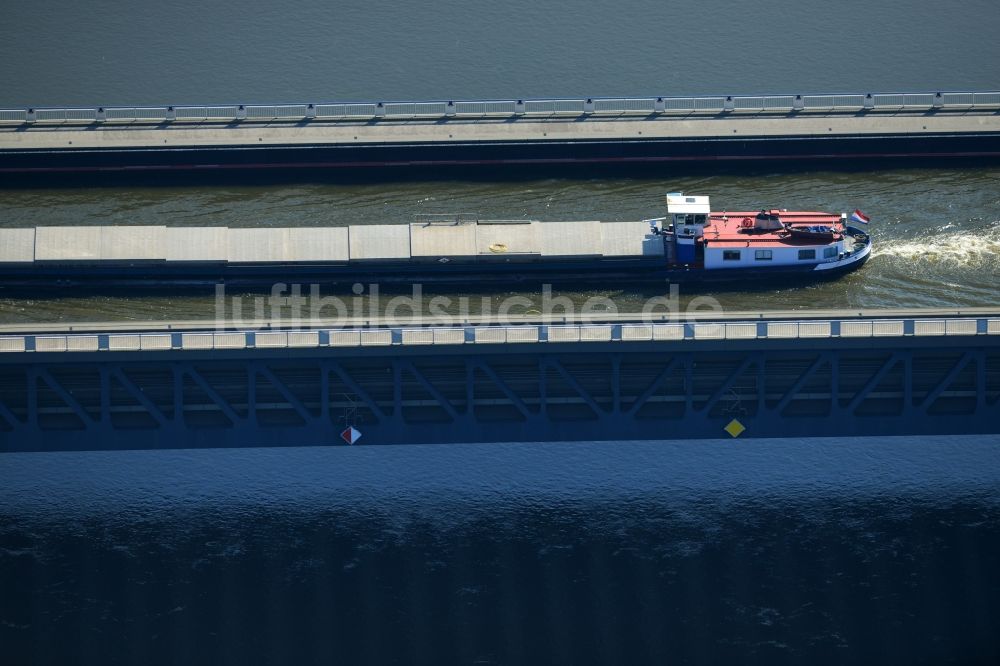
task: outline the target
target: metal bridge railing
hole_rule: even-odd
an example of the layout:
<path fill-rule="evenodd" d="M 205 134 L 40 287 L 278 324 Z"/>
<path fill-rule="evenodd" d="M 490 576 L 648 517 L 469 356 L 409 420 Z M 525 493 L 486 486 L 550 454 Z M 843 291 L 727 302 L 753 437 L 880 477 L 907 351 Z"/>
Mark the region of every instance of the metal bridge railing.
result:
<path fill-rule="evenodd" d="M 601 114 L 626 114 L 637 113 L 648 114 L 657 112 L 657 98 L 607 98 L 607 99 L 594 99 L 594 113 Z"/>
<path fill-rule="evenodd" d="M 315 105 L 316 119 L 331 120 L 369 119 L 377 117 L 378 105 L 374 103 L 345 103 L 341 104 L 321 104 Z"/>
<path fill-rule="evenodd" d="M 104 109 L 105 120 L 109 122 L 119 121 L 126 122 L 162 122 L 167 120 L 169 116 L 169 112 L 168 107 L 108 107 Z"/>
<path fill-rule="evenodd" d="M 282 331 L 240 330 L 232 331 L 97 333 L 0 336 L 0 352 L 147 351 L 154 350 L 237 349 L 268 347 L 353 347 L 377 345 L 484 344 L 513 343 L 658 342 L 821 339 L 842 338 L 967 337 L 1000 335 L 1000 318 L 961 317 L 930 319 L 853 319 L 841 320 L 645 323 L 558 325 L 433 326 L 415 327 L 408 325 L 374 328 L 313 329 Z"/>
<path fill-rule="evenodd" d="M 477 118 L 526 116 L 531 117 L 579 116 L 584 115 L 607 116 L 665 114 L 768 113 L 948 110 L 1000 110 L 1000 91 L 955 91 L 951 92 L 730 96 L 565 98 L 553 99 L 430 101 L 403 101 L 356 103 L 311 103 L 256 105 L 239 104 L 233 105 L 129 107 L 0 109 L 0 124 L 80 124 L 110 122 L 285 122 L 309 120 L 340 120 Z"/>

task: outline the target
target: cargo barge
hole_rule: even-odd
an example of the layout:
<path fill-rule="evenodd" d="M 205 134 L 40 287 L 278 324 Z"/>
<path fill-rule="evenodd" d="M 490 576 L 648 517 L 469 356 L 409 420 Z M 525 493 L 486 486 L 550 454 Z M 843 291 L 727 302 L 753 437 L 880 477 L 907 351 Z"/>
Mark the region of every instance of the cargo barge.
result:
<path fill-rule="evenodd" d="M 709 197 L 667 194 L 667 216 L 653 219 L 609 222 L 591 221 L 483 220 L 466 216 L 428 216 L 410 224 L 264 228 L 133 226 L 48 226 L 0 229 L 0 285 L 5 287 L 58 288 L 85 286 L 128 288 L 193 286 L 209 284 L 270 285 L 279 282 L 350 284 L 357 282 L 476 285 L 527 282 L 557 282 L 615 284 L 712 282 L 744 285 L 757 278 L 831 279 L 860 267 L 872 253 L 869 234 L 848 224 L 846 214 L 771 209 L 751 212 L 711 212 Z"/>

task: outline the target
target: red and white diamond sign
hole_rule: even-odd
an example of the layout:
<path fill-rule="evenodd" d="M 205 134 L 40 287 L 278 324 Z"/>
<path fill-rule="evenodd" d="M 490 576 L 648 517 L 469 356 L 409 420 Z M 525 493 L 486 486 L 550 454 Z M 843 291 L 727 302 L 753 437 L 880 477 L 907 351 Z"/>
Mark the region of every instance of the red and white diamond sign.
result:
<path fill-rule="evenodd" d="M 347 443 L 351 445 L 355 444 L 361 437 L 363 434 L 352 426 L 350 426 L 340 433 L 340 437 Z"/>

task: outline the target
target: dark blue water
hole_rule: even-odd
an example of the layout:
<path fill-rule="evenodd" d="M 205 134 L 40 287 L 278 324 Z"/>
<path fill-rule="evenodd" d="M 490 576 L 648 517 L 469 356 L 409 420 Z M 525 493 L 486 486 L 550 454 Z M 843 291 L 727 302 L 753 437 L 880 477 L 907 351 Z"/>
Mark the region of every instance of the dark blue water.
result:
<path fill-rule="evenodd" d="M 44 3 L 7 2 L 0 26 L 0 108 L 31 106 L 307 102 L 311 101 L 677 95 L 995 89 L 1000 79 L 1000 14 L 994 0 L 963 0 L 960 4 L 926 0 L 756 0 L 702 0 L 697 2 L 560 0 L 508 0 L 498 3 L 447 0 L 396 2 L 301 0 L 291 3 L 245 0 L 239 4 L 185 0 L 156 3 L 107 0 L 96 5 L 72 0 L 50 0 Z"/>
<path fill-rule="evenodd" d="M 941 439 L 677 442 L 0 455 L 0 664 L 295 663 L 507 664 L 514 663 L 791 663 L 986 664 L 1000 660 L 1000 437 Z M 32 106 L 791 92 L 990 89 L 1000 81 L 1000 15 L 994 2 L 766 0 L 762 2 L 471 2 L 350 3 L 70 2 L 6 3 L 0 25 L 0 108 Z M 62 190 L 0 193 L 0 224 L 199 223 L 235 224 L 313 215 L 378 220 L 436 209 L 585 220 L 650 215 L 663 191 L 682 187 L 744 204 L 770 192 L 775 206 L 862 206 L 886 226 L 865 283 L 836 293 L 770 294 L 743 307 L 994 305 L 997 174 L 969 171 L 906 173 L 694 180 L 683 183 L 589 183 L 388 185 L 317 189 Z M 0 316 L 8 321 L 47 321 L 88 316 L 201 316 L 198 302 L 82 300 L 0 302 Z M 931 233 L 932 249 L 916 241 Z"/>
<path fill-rule="evenodd" d="M 0 463 L 0 663 L 462 663 L 819 663 L 997 663 L 1000 645 L 1000 437 L 841 439 L 383 447 L 4 455 Z"/>

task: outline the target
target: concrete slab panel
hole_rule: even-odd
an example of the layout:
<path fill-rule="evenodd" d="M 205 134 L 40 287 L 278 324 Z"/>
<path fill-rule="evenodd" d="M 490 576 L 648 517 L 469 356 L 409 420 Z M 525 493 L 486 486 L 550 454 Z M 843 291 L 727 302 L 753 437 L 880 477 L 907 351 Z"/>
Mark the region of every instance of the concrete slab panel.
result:
<path fill-rule="evenodd" d="M 37 227 L 35 238 L 35 261 L 80 261 L 97 260 L 101 258 L 101 226 L 76 226 L 74 227 Z"/>
<path fill-rule="evenodd" d="M 16 228 L 14 229 L 0 229 L 0 262 L 23 263 L 29 263 L 34 261 L 35 243 L 35 228 Z"/>
<path fill-rule="evenodd" d="M 476 246 L 477 254 L 481 257 L 495 256 L 502 257 L 513 255 L 538 255 L 542 252 L 538 237 L 538 227 L 540 223 L 535 221 L 496 222 L 478 221 L 476 229 Z"/>
<path fill-rule="evenodd" d="M 166 232 L 166 260 L 181 262 L 224 262 L 228 260 L 228 229 L 224 227 L 167 227 Z"/>
<path fill-rule="evenodd" d="M 411 255 L 410 250 L 410 225 L 351 225 L 349 229 L 350 261 L 357 261 L 393 259 L 409 259 Z"/>
<path fill-rule="evenodd" d="M 288 229 L 286 260 L 296 262 L 311 262 L 315 261 L 330 262 L 348 262 L 349 256 L 348 227 L 302 227 Z"/>
<path fill-rule="evenodd" d="M 642 221 L 631 221 L 627 222 L 600 222 L 602 253 L 605 257 L 645 256 L 664 256 L 665 252 L 663 241 L 663 237 L 649 233 L 649 225 Z"/>
<path fill-rule="evenodd" d="M 101 259 L 111 261 L 164 261 L 167 255 L 166 226 L 104 226 L 101 231 Z"/>
<path fill-rule="evenodd" d="M 601 223 L 597 221 L 582 221 L 580 222 L 547 222 L 539 223 L 538 229 L 541 245 L 541 255 L 548 257 L 594 257 L 599 256 L 603 253 L 601 227 Z"/>
<path fill-rule="evenodd" d="M 280 262 L 285 260 L 289 233 L 288 228 L 255 228 L 251 229 L 228 229 L 228 261 L 232 263 L 265 262 Z"/>
<path fill-rule="evenodd" d="M 420 257 L 438 258 L 443 257 L 476 257 L 476 224 L 471 222 L 449 223 L 414 223 L 410 225 L 411 256 L 415 258 Z"/>

